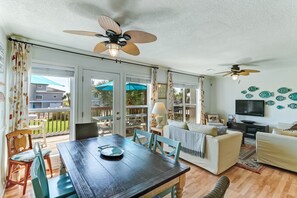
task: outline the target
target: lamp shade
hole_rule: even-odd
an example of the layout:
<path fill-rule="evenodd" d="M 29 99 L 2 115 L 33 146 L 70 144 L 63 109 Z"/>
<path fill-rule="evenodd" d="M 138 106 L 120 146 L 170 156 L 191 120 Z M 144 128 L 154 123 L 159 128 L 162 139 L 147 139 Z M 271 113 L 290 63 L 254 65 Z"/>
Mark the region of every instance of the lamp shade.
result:
<path fill-rule="evenodd" d="M 163 115 L 167 113 L 164 103 L 160 102 L 156 102 L 154 105 L 152 112 L 154 114 L 159 115 Z"/>

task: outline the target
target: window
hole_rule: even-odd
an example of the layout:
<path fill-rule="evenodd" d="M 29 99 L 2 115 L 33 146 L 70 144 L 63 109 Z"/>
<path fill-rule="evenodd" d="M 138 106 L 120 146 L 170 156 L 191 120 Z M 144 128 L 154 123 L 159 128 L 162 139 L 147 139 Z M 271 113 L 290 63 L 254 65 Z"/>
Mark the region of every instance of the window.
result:
<path fill-rule="evenodd" d="M 36 95 L 35 98 L 37 100 L 43 100 L 43 95 Z"/>
<path fill-rule="evenodd" d="M 196 122 L 196 89 L 194 88 L 180 88 L 174 87 L 174 119 L 176 120 L 183 121 Z"/>

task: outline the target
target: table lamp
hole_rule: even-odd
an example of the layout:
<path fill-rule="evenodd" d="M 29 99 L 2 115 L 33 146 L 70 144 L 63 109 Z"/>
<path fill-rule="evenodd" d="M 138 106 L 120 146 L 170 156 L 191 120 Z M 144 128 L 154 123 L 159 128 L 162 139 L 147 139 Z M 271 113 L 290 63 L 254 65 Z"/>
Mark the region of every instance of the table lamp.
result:
<path fill-rule="evenodd" d="M 157 125 L 156 128 L 161 128 L 164 126 L 160 123 L 162 123 L 164 116 L 167 113 L 164 103 L 160 102 L 156 102 L 154 105 L 152 112 L 152 113 L 156 115 L 156 117 L 155 117 Z"/>

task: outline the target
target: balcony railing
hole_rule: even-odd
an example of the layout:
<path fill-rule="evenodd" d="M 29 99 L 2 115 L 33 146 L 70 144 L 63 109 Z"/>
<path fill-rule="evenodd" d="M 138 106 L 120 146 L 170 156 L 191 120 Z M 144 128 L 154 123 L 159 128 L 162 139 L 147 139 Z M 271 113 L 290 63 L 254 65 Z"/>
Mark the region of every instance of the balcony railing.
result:
<path fill-rule="evenodd" d="M 53 136 L 58 135 L 69 134 L 70 122 L 70 108 L 37 108 L 35 109 L 29 109 L 29 126 L 33 126 L 40 125 L 40 120 L 44 120 L 45 124 L 44 122 L 46 136 Z M 42 130 L 33 130 L 33 137 L 35 138 L 42 137 Z"/>

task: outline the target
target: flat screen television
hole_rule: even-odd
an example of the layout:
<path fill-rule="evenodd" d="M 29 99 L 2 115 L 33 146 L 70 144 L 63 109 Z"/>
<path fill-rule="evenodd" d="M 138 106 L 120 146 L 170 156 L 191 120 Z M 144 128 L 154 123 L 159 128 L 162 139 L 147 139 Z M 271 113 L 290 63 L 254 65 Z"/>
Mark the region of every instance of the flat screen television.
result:
<path fill-rule="evenodd" d="M 240 115 L 244 115 L 257 116 L 264 117 L 264 100 L 236 100 L 236 114 Z"/>

